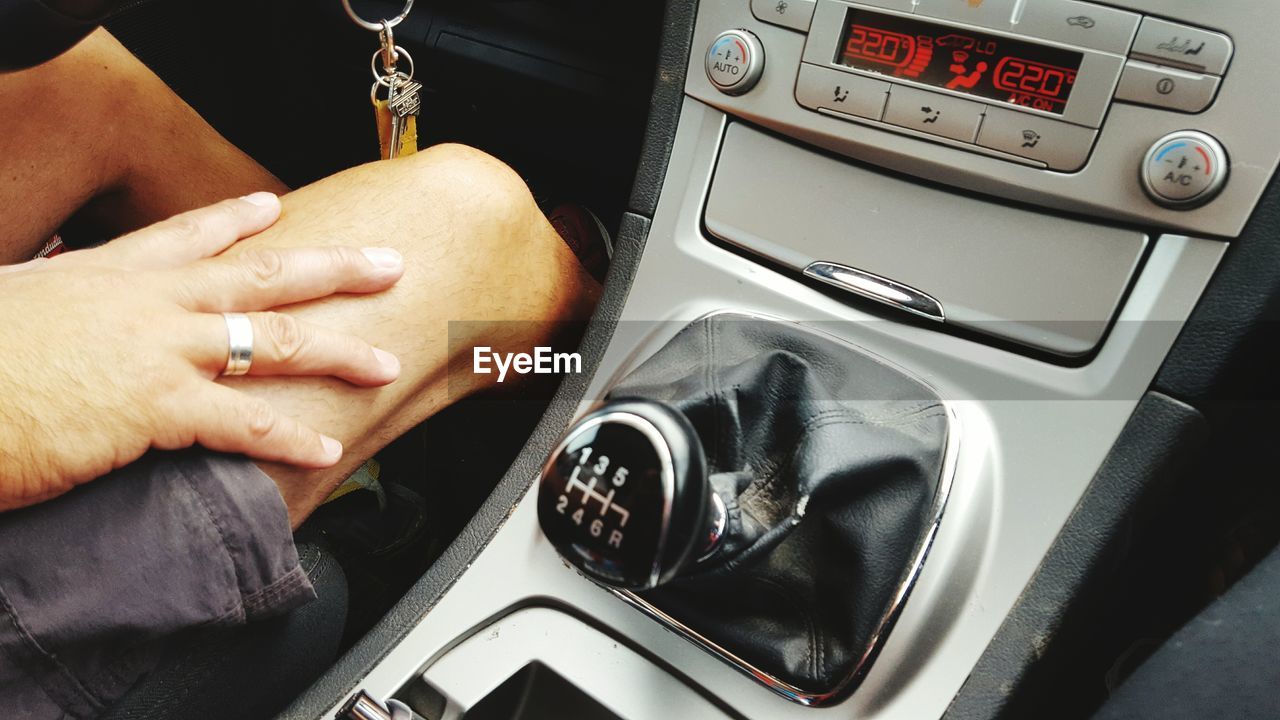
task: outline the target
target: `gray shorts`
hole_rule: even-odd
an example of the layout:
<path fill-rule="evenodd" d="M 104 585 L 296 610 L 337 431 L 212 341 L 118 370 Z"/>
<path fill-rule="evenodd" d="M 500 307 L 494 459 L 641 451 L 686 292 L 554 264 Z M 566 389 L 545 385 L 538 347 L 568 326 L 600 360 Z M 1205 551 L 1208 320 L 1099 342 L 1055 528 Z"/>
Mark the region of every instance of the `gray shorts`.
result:
<path fill-rule="evenodd" d="M 314 598 L 314 591 L 298 560 L 284 504 L 273 482 L 250 461 L 198 451 L 158 453 L 46 503 L 0 515 L 0 705 L 8 718 L 91 718 L 100 713 L 155 664 L 165 638 L 179 631 L 204 626 L 233 625 L 286 612 Z"/>

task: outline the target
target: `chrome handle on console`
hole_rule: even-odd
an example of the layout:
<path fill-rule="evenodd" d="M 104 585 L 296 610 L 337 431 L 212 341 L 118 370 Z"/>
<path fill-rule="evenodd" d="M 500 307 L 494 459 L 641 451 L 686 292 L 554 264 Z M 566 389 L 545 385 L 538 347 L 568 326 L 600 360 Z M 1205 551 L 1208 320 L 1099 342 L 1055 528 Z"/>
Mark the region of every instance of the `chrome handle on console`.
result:
<path fill-rule="evenodd" d="M 944 308 L 938 300 L 924 292 L 898 282 L 861 270 L 832 262 L 817 261 L 804 268 L 804 275 L 835 287 L 934 321 L 944 322 L 946 318 Z"/>

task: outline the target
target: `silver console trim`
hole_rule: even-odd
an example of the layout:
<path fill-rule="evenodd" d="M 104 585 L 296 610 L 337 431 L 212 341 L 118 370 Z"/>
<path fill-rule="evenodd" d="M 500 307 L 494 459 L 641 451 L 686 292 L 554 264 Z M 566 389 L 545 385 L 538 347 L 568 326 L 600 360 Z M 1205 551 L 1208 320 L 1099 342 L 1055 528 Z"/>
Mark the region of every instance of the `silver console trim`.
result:
<path fill-rule="evenodd" d="M 946 318 L 944 307 L 938 300 L 925 292 L 881 276 L 837 263 L 824 261 L 810 263 L 803 271 L 804 275 L 840 289 L 937 322 L 945 322 Z"/>
<path fill-rule="evenodd" d="M 749 677 L 761 683 L 780 696 L 807 707 L 818 707 L 843 699 L 853 692 L 870 669 L 922 572 L 924 564 L 938 532 L 955 477 L 961 436 L 959 419 L 953 408 L 944 401 L 948 419 L 947 442 L 939 486 L 934 498 L 932 520 L 919 545 L 910 570 L 899 587 L 891 604 L 882 617 L 866 649 L 851 673 L 832 690 L 824 693 L 812 692 L 796 687 L 757 667 L 692 629 L 632 592 L 605 587 L 609 591 L 652 618 Z M 819 333 L 843 345 L 850 346 L 843 339 L 815 330 Z"/>
<path fill-rule="evenodd" d="M 611 712 L 609 717 L 643 720 L 650 718 L 678 718 L 682 720 L 745 720 L 742 716 L 689 678 L 674 674 L 662 660 L 646 654 L 641 647 L 625 642 L 609 629 L 590 622 L 572 609 L 535 601 L 511 608 L 482 627 L 474 628 L 421 672 L 419 679 L 425 696 L 436 695 L 436 708 L 421 707 L 431 720 L 463 720 L 509 679 L 535 663 L 554 673 Z M 523 713 L 521 717 L 548 717 L 546 703 L 555 704 L 559 696 L 544 698 L 542 712 Z M 579 716 L 561 707 L 552 717 L 574 720 Z M 630 613 L 630 609 L 606 596 L 611 603 Z"/>

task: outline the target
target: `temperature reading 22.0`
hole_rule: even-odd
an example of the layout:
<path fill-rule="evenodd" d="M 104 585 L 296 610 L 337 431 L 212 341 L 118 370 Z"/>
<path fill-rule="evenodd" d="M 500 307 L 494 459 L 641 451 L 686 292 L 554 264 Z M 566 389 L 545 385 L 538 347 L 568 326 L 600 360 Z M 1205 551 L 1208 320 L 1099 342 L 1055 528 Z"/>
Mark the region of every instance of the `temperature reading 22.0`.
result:
<path fill-rule="evenodd" d="M 895 67 L 902 67 L 916 55 L 915 38 L 901 33 L 890 32 L 855 24 L 850 27 L 850 35 L 846 43 L 846 52 Z"/>
<path fill-rule="evenodd" d="M 884 66 L 892 69 L 894 74 L 909 77 L 917 77 L 928 64 L 932 56 L 932 38 L 922 37 L 919 42 L 914 36 L 857 24 L 851 24 L 844 45 L 844 56 L 850 58 Z"/>
<path fill-rule="evenodd" d="M 846 66 L 1057 114 L 1062 114 L 1070 97 L 1083 56 L 1077 52 L 975 32 L 965 31 L 915 19 L 852 8 L 848 13 L 836 60 Z"/>
<path fill-rule="evenodd" d="M 1075 83 L 1076 71 L 1031 60 L 1011 57 L 1002 58 L 995 70 L 994 83 L 997 88 L 1009 94 L 1009 102 L 1052 112 L 1061 112 L 1066 97 Z"/>

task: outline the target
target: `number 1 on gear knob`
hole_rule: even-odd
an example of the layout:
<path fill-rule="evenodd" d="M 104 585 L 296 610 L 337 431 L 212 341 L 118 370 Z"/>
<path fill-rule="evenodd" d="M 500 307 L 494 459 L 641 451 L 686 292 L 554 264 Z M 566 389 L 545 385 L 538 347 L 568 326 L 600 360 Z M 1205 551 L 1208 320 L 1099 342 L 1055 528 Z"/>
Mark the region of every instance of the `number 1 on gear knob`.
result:
<path fill-rule="evenodd" d="M 547 461 L 541 476 L 537 509 L 543 532 L 565 559 L 594 580 L 619 589 L 644 590 L 665 583 L 704 554 L 715 525 L 724 521 L 717 516 L 709 485 L 705 455 L 692 424 L 679 412 L 654 400 L 612 400 L 575 422 Z"/>

